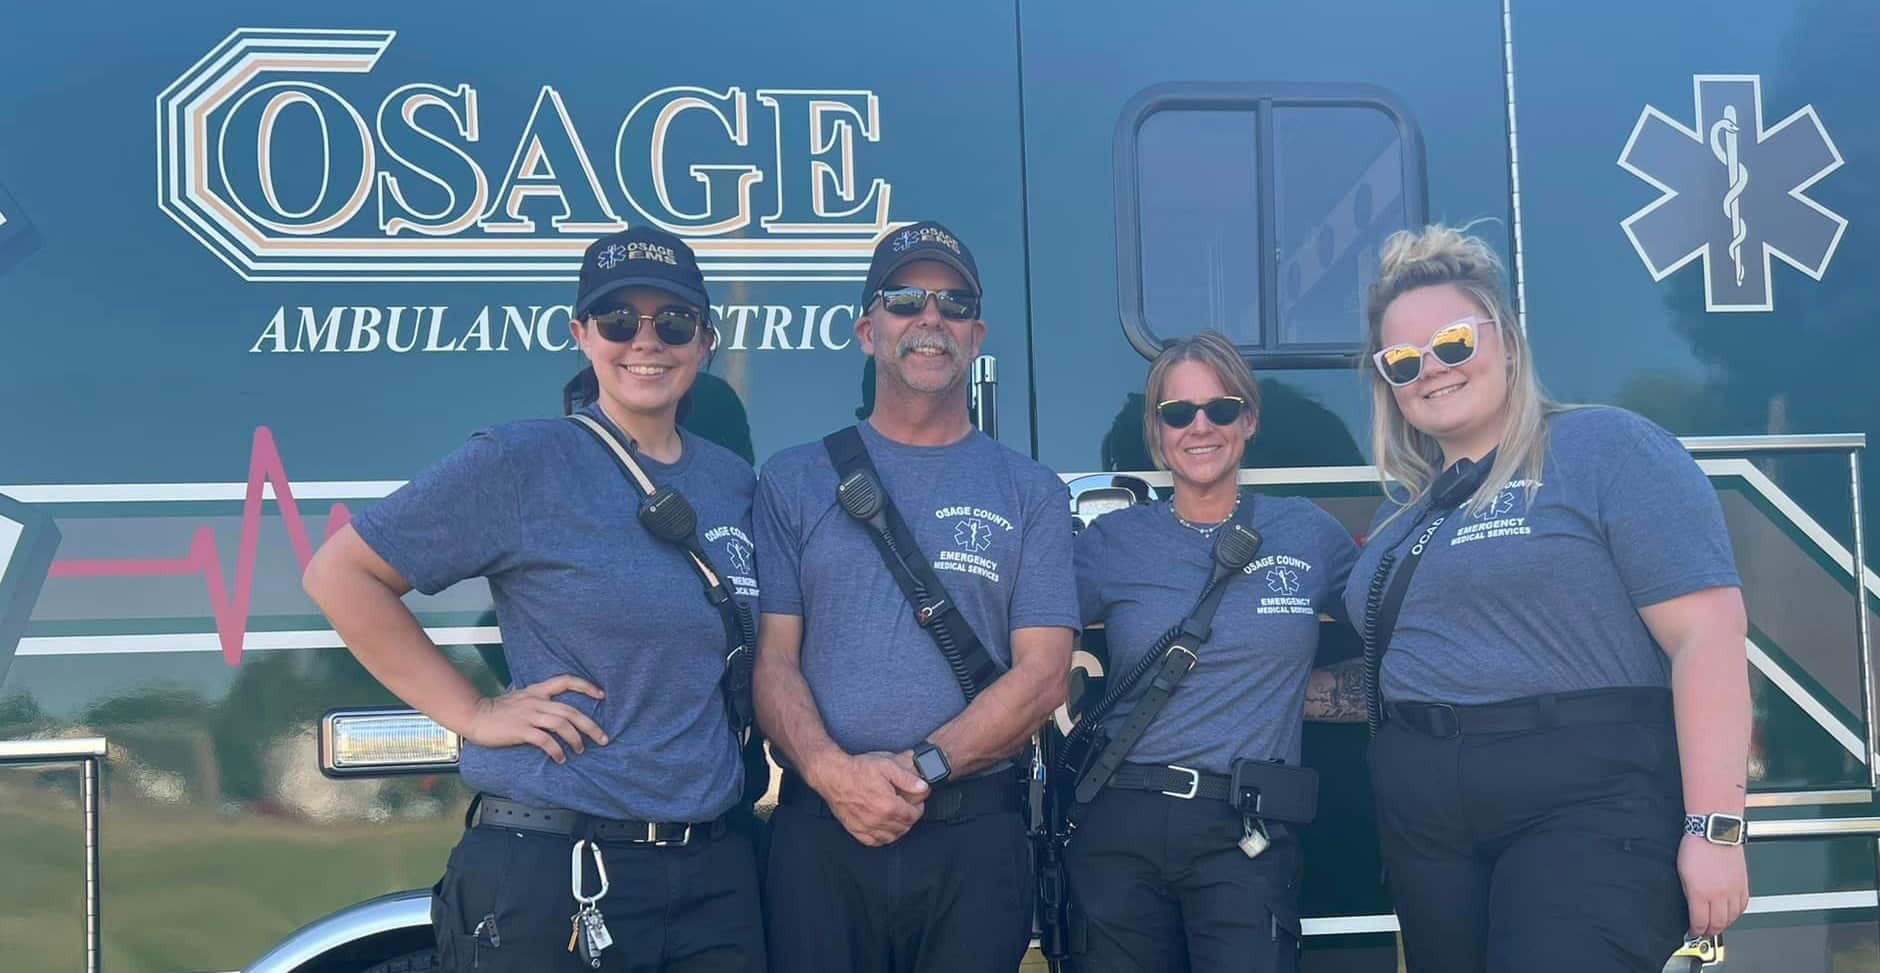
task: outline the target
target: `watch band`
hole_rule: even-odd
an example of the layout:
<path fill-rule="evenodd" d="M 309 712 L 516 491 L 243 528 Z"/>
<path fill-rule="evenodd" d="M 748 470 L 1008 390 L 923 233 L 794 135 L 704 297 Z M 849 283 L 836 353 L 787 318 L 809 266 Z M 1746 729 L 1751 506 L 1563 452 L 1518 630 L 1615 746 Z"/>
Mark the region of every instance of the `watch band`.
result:
<path fill-rule="evenodd" d="M 1747 822 L 1742 816 L 1728 814 L 1715 813 L 1706 815 L 1689 814 L 1685 815 L 1684 834 L 1703 838 L 1711 843 L 1727 846 L 1740 846 L 1747 842 Z M 1725 841 L 1712 837 L 1712 826 L 1714 821 L 1719 819 L 1726 823 L 1735 825 L 1737 841 Z"/>

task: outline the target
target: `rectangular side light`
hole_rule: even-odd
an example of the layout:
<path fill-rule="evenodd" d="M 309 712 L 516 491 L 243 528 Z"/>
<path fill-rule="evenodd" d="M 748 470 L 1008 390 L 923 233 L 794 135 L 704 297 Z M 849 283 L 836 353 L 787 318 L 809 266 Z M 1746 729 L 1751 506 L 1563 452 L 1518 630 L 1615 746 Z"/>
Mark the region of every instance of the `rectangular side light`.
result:
<path fill-rule="evenodd" d="M 450 772 L 456 769 L 460 753 L 459 737 L 413 709 L 355 708 L 330 711 L 323 716 L 318 737 L 321 772 L 330 777 L 374 776 L 397 774 Z"/>

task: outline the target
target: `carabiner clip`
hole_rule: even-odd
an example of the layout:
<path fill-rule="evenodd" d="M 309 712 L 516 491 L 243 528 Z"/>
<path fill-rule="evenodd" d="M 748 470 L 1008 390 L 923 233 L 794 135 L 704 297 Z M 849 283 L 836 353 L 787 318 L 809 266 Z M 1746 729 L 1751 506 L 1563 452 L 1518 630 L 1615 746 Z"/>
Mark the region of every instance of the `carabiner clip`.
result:
<path fill-rule="evenodd" d="M 583 906 L 592 906 L 606 896 L 609 889 L 609 882 L 601 851 L 597 844 L 585 839 L 575 841 L 571 856 L 571 890 L 574 899 Z M 600 890 L 591 897 L 583 894 L 584 885 L 581 853 L 583 846 L 589 847 L 600 881 Z"/>

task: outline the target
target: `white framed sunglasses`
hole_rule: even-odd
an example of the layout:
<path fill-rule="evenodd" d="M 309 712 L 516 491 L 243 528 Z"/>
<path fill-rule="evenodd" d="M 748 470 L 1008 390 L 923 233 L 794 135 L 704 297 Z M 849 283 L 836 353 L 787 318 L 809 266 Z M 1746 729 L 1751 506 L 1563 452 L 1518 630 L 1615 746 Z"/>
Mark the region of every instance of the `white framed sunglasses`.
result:
<path fill-rule="evenodd" d="M 1412 384 L 1421 377 L 1426 355 L 1449 367 L 1458 367 L 1472 360 L 1480 344 L 1480 328 L 1496 324 L 1491 318 L 1473 316 L 1454 321 L 1434 331 L 1429 343 L 1420 347 L 1405 343 L 1388 346 L 1373 354 L 1373 362 L 1383 379 L 1394 388 Z"/>

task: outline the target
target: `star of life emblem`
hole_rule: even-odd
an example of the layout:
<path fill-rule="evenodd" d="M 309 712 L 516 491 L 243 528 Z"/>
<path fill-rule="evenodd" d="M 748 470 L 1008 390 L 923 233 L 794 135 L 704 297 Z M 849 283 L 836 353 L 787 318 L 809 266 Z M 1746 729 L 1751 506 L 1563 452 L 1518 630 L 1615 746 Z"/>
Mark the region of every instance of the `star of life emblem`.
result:
<path fill-rule="evenodd" d="M 1291 569 L 1283 567 L 1275 567 L 1268 570 L 1266 574 L 1267 584 L 1270 591 L 1283 596 L 1293 596 L 1299 591 L 1299 578 L 1297 572 Z"/>
<path fill-rule="evenodd" d="M 727 550 L 732 570 L 748 575 L 752 570 L 751 548 L 738 540 L 732 540 L 727 543 Z"/>
<path fill-rule="evenodd" d="M 1763 123 L 1760 76 L 1696 75 L 1693 80 L 1697 127 L 1691 128 L 1649 105 L 1642 111 L 1617 163 L 1664 194 L 1620 223 L 1655 282 L 1700 258 L 1704 267 L 1706 311 L 1772 311 L 1771 258 L 1777 258 L 1818 281 L 1824 275 L 1848 221 L 1805 195 L 1810 187 L 1842 165 L 1843 159 L 1812 106 L 1804 106 L 1769 129 Z"/>
<path fill-rule="evenodd" d="M 982 553 L 990 547 L 991 537 L 990 527 L 982 521 L 969 519 L 957 522 L 955 533 L 956 547 L 976 553 Z"/>
<path fill-rule="evenodd" d="M 627 253 L 626 249 L 618 244 L 612 244 L 605 248 L 597 255 L 596 262 L 601 269 L 608 270 L 613 269 L 626 259 Z"/>
<path fill-rule="evenodd" d="M 904 229 L 894 238 L 893 249 L 897 252 L 903 252 L 915 244 L 917 239 L 911 230 Z"/>
<path fill-rule="evenodd" d="M 1514 491 L 1503 490 L 1481 510 L 1474 514 L 1474 519 L 1485 520 L 1500 517 L 1504 517 L 1513 512 L 1516 499 Z"/>

